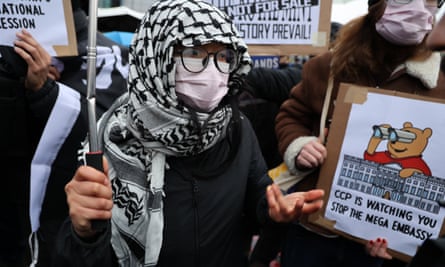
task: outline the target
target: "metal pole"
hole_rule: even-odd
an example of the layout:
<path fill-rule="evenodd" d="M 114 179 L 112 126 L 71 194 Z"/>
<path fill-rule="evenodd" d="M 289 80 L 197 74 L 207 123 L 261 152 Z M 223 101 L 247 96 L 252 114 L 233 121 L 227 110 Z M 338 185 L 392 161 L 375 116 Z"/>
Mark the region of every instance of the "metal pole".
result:
<path fill-rule="evenodd" d="M 100 149 L 98 141 L 96 115 L 96 53 L 97 49 L 96 47 L 97 25 L 97 16 L 98 0 L 89 0 L 89 15 L 87 55 L 87 103 L 88 117 L 89 139 L 89 153 L 86 154 L 86 164 L 93 167 L 103 172 L 102 157 L 103 153 Z M 108 220 L 92 220 L 91 225 L 94 230 L 100 231 L 106 228 L 108 224 Z"/>
<path fill-rule="evenodd" d="M 96 58 L 97 50 L 96 45 L 97 23 L 97 14 L 98 0 L 89 0 L 89 19 L 88 34 L 87 57 L 87 106 L 88 114 L 89 136 L 89 144 L 90 152 L 95 152 L 99 151 L 99 147 L 97 134 L 96 117 L 96 107 L 95 109 L 96 101 Z"/>

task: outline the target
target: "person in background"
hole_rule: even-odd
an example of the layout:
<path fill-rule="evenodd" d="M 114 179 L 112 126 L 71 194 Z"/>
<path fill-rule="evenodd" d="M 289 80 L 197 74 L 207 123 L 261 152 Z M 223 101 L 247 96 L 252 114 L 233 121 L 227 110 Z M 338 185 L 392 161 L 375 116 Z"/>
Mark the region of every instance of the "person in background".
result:
<path fill-rule="evenodd" d="M 425 1 L 421 0 L 404 1 L 392 0 L 369 0 L 367 14 L 352 21 L 342 27 L 330 51 L 313 58 L 304 65 L 302 81 L 292 89 L 289 99 L 282 104 L 276 120 L 276 130 L 280 151 L 290 172 L 296 175 L 306 175 L 304 179 L 290 189 L 299 191 L 315 188 L 321 165 L 325 162 L 327 153 L 325 145 L 322 141 L 328 131 L 319 132 L 321 128 L 329 128 L 339 84 L 343 82 L 439 98 L 445 98 L 445 88 L 443 83 L 437 82 L 444 77 L 440 70 L 440 54 L 431 52 L 425 45 L 425 38 L 432 28 L 433 15 Z M 282 266 L 339 266 L 382 266 L 383 260 L 392 258 L 386 250 L 387 242 L 382 238 L 369 241 L 365 250 L 361 244 L 334 234 L 326 229 L 309 224 L 303 219 L 293 224 L 287 234 L 281 256 Z M 322 108 L 330 77 L 333 77 L 333 89 L 326 121 L 321 121 Z M 326 127 L 320 127 L 321 122 Z"/>
<path fill-rule="evenodd" d="M 191 0 L 169 0 L 155 2 L 144 17 L 130 47 L 130 69 L 128 81 L 128 93 L 121 97 L 100 119 L 99 131 L 105 157 L 104 172 L 82 165 L 65 188 L 71 215 L 61 229 L 58 240 L 55 266 L 248 266 L 244 241 L 246 220 L 262 225 L 293 220 L 304 214 L 318 210 L 321 205 L 322 189 L 283 195 L 267 174 L 267 168 L 258 146 L 257 140 L 248 120 L 240 114 L 236 101 L 237 95 L 243 88 L 243 80 L 252 65 L 246 46 L 228 16 L 207 2 Z M 105 228 L 98 229 L 91 226 L 97 219 L 108 222 Z"/>
<path fill-rule="evenodd" d="M 296 66 L 279 69 L 274 69 L 262 67 L 253 68 L 246 77 L 245 87 L 239 98 L 239 103 L 241 111 L 247 116 L 251 123 L 259 141 L 260 147 L 268 168 L 274 168 L 282 162 L 281 156 L 278 152 L 277 142 L 274 129 L 275 121 L 275 117 L 282 102 L 287 99 L 291 88 L 301 80 L 301 66 Z"/>
<path fill-rule="evenodd" d="M 274 128 L 276 115 L 282 102 L 287 99 L 291 88 L 301 80 L 301 66 L 297 65 L 296 66 L 277 69 L 259 67 L 253 68 L 246 77 L 245 88 L 243 92 L 240 96 L 240 109 L 244 115 L 248 118 L 257 137 L 261 152 L 265 160 L 268 169 L 272 169 L 282 162 L 282 158 L 278 150 L 278 146 Z M 268 227 L 268 229 L 258 229 L 252 234 L 259 235 L 250 254 L 249 260 L 252 266 L 269 266 L 270 261 L 276 258 L 281 246 L 281 239 L 282 235 L 285 231 L 286 226 L 281 224 Z"/>
<path fill-rule="evenodd" d="M 240 107 L 243 112 L 250 120 L 259 141 L 260 147 L 269 170 L 269 175 L 275 178 L 271 172 L 282 171 L 283 164 L 283 160 L 278 148 L 278 143 L 275 132 L 275 118 L 282 103 L 289 98 L 289 94 L 292 88 L 301 81 L 302 73 L 302 69 L 304 61 L 292 65 L 280 63 L 280 68 L 276 69 L 260 67 L 252 68 L 246 78 L 246 93 L 241 95 Z M 251 253 L 250 259 L 252 266 L 269 266 L 270 261 L 278 257 L 281 249 L 282 241 L 287 229 L 286 225 L 281 225 L 270 229 L 260 229 L 259 237 L 256 241 Z M 330 41 L 330 46 L 332 45 L 342 24 L 335 22 L 331 22 Z M 285 192 L 284 187 L 278 179 L 274 180 Z M 300 56 L 294 58 L 303 58 L 310 56 Z M 287 55 L 287 64 L 289 58 Z M 284 57 L 280 57 L 280 61 Z"/>
<path fill-rule="evenodd" d="M 275 125 L 275 117 L 278 111 L 279 106 L 289 97 L 290 90 L 301 81 L 303 63 L 298 63 L 289 65 L 289 56 L 280 56 L 280 66 L 278 69 L 262 67 L 253 67 L 246 77 L 246 87 L 244 91 L 240 96 L 240 106 L 242 110 L 251 122 L 259 140 L 260 147 L 269 169 L 274 168 L 282 162 L 282 158 L 278 151 L 277 142 L 274 129 Z M 343 25 L 334 21 L 331 24 L 330 44 L 333 43 L 339 30 Z"/>
<path fill-rule="evenodd" d="M 445 265 L 445 238 L 443 235 L 436 239 L 429 239 L 425 240 L 416 253 L 411 261 L 408 265 L 408 267 L 436 267 Z M 426 43 L 428 47 L 434 51 L 443 52 L 445 49 L 445 17 L 442 15 L 436 23 L 433 28 L 430 34 L 428 35 Z M 440 8 L 444 9 L 445 5 Z M 443 206 L 444 203 L 439 203 Z M 444 83 L 445 81 L 439 81 Z M 442 63 L 443 65 L 443 58 Z"/>
<path fill-rule="evenodd" d="M 25 266 L 31 262 L 35 266 L 50 266 L 55 240 L 59 227 L 68 215 L 68 209 L 64 187 L 77 168 L 77 153 L 87 134 L 86 73 L 88 22 L 86 14 L 80 7 L 81 1 L 71 0 L 77 40 L 78 56 L 51 58 L 48 54 L 28 32 L 20 32 L 14 50 L 10 47 L 1 47 L 0 71 L 5 97 L 1 98 L 2 117 L 6 128 L 12 130 L 3 132 L 7 135 L 1 138 L 6 157 L 1 166 L 6 170 L 5 180 L 11 189 L 2 195 L 0 230 L 0 235 L 4 237 L 0 250 L 0 262 L 6 266 Z M 98 32 L 97 37 L 96 101 L 98 117 L 102 114 L 116 98 L 126 92 L 126 80 L 128 73 L 128 48 L 117 44 Z M 21 90 L 21 80 L 35 79 L 35 75 L 45 82 L 40 90 Z M 28 246 L 28 237 L 31 231 L 35 231 Z M 19 78 L 26 74 L 28 64 L 27 79 Z M 26 158 L 21 156 L 26 150 Z"/>
<path fill-rule="evenodd" d="M 53 90 L 56 86 L 53 80 L 48 77 L 50 72 L 49 68 L 51 60 L 49 55 L 32 37 L 27 31 L 19 31 L 14 46 L 16 47 L 0 46 L 0 82 L 1 86 L 0 95 L 0 115 L 3 126 L 0 136 L 0 146 L 2 153 L 0 160 L 0 166 L 2 173 L 4 191 L 0 197 L 0 233 L 2 237 L 0 244 L 0 266 L 12 267 L 25 265 L 27 232 L 29 228 L 28 211 L 28 196 L 30 169 L 33 152 L 38 142 L 38 138 L 41 131 L 36 124 L 39 115 L 28 102 L 39 96 L 41 92 Z"/>
<path fill-rule="evenodd" d="M 86 137 L 88 129 L 87 99 L 87 68 L 88 18 L 85 12 L 81 7 L 87 1 L 77 0 L 71 0 L 77 40 L 78 56 L 68 57 L 57 57 L 52 59 L 52 66 L 57 68 L 60 74 L 57 80 L 58 84 L 71 89 L 78 95 L 76 99 L 66 100 L 78 104 L 78 111 L 73 116 L 71 129 L 60 125 L 67 125 L 67 119 L 57 122 L 57 126 L 46 124 L 46 129 L 51 129 L 61 138 L 57 140 L 41 137 L 40 144 L 45 144 L 46 153 L 52 152 L 54 156 L 52 163 L 49 161 L 45 163 L 52 168 L 46 177 L 39 175 L 40 178 L 47 178 L 47 183 L 45 187 L 39 187 L 42 197 L 40 205 L 36 204 L 32 206 L 33 210 L 42 209 L 39 218 L 39 227 L 35 236 L 38 238 L 38 256 L 33 246 L 31 261 L 37 261 L 37 266 L 50 266 L 58 230 L 68 214 L 68 207 L 64 187 L 73 175 L 78 167 L 78 151 Z M 126 92 L 126 82 L 128 75 L 128 47 L 120 45 L 98 32 L 96 36 L 96 75 L 95 79 L 96 95 L 95 102 L 97 119 L 105 112 L 117 98 Z M 55 90 L 47 93 L 45 105 L 41 105 L 40 114 L 47 114 L 56 110 L 64 114 L 69 114 L 62 109 L 58 109 L 57 98 L 66 88 L 62 88 L 60 93 Z M 33 162 L 41 162 L 36 156 Z"/>

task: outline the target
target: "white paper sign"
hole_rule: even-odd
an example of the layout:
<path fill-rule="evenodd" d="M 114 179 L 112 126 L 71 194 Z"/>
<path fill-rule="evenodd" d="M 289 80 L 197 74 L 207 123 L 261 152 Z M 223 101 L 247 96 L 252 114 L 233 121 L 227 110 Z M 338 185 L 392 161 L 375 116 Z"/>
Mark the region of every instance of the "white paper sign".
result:
<path fill-rule="evenodd" d="M 318 32 L 320 15 L 320 2 L 311 0 L 207 0 L 211 3 L 225 12 L 232 18 L 241 36 L 247 44 L 268 44 L 285 45 L 287 44 L 310 45 L 316 42 Z"/>
<path fill-rule="evenodd" d="M 445 117 L 436 114 L 445 114 L 445 105 L 437 103 L 378 94 L 369 93 L 365 103 L 352 105 L 345 136 L 326 208 L 325 217 L 336 222 L 334 228 L 365 240 L 372 240 L 378 237 L 387 238 L 390 249 L 412 256 L 416 253 L 417 247 L 428 238 L 437 238 L 440 232 L 445 214 L 445 209 L 438 205 L 437 200 L 444 199 L 445 187 L 445 171 L 443 164 L 445 145 Z M 372 143 L 371 138 L 379 136 L 380 133 L 382 137 L 380 143 Z M 416 170 L 407 177 L 402 177 L 408 172 Z M 383 126 L 391 131 L 381 130 Z M 423 142 L 417 144 L 422 138 Z"/>
<path fill-rule="evenodd" d="M 67 46 L 69 43 L 66 19 L 63 0 L 0 0 L 0 45 L 13 46 L 13 43 L 16 39 L 16 33 L 23 29 L 29 31 L 38 42 L 47 50 L 49 54 L 53 56 L 57 55 L 54 46 Z"/>

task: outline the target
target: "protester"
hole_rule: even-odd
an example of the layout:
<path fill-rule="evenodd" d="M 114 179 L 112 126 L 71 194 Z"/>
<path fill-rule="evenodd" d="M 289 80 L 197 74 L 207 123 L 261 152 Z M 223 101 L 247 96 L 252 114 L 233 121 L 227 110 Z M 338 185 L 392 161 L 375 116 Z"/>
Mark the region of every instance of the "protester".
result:
<path fill-rule="evenodd" d="M 278 151 L 278 147 L 277 140 L 274 129 L 276 115 L 282 102 L 287 99 L 291 88 L 301 80 L 301 66 L 295 66 L 275 69 L 260 67 L 253 68 L 246 77 L 245 91 L 240 95 L 240 109 L 244 115 L 248 118 L 257 137 L 261 152 L 266 162 L 267 168 L 271 169 L 277 166 L 283 161 L 281 156 Z M 281 241 L 287 225 L 271 225 L 266 228 L 258 229 L 252 233 L 259 236 L 255 240 L 249 259 L 251 266 L 268 266 L 271 261 L 276 258 L 281 246 Z"/>
<path fill-rule="evenodd" d="M 4 189 L 0 198 L 0 232 L 2 239 L 0 246 L 0 266 L 24 266 L 26 246 L 26 237 L 29 224 L 27 219 L 30 166 L 32 155 L 38 141 L 39 132 L 33 125 L 34 119 L 40 114 L 33 112 L 32 107 L 28 105 L 29 97 L 32 92 L 51 90 L 56 86 L 53 80 L 47 78 L 49 73 L 50 57 L 42 47 L 36 43 L 27 31 L 19 31 L 17 35 L 18 40 L 14 43 L 15 47 L 0 46 L 0 83 L 2 88 L 0 95 L 1 120 L 3 125 L 0 137 L 0 146 L 2 153 L 0 157 Z"/>
<path fill-rule="evenodd" d="M 1 72 L 1 85 L 22 97 L 1 102 L 3 120 L 9 135 L 2 138 L 2 147 L 7 146 L 3 168 L 6 172 L 5 183 L 13 185 L 2 196 L 4 200 L 1 205 L 0 235 L 5 238 L 0 251 L 1 263 L 7 266 L 24 266 L 32 261 L 35 266 L 50 266 L 55 240 L 59 227 L 68 215 L 68 209 L 64 187 L 77 169 L 77 153 L 87 132 L 86 81 L 86 63 L 88 31 L 88 23 L 86 14 L 80 7 L 80 0 L 71 0 L 72 5 L 79 56 L 51 58 L 48 54 L 28 32 L 18 34 L 19 39 L 15 44 L 17 53 L 13 52 L 11 47 L 5 47 L 2 51 L 3 58 Z M 97 39 L 96 103 L 98 115 L 102 114 L 114 100 L 126 91 L 126 80 L 128 72 L 127 56 L 128 48 L 117 44 L 98 32 Z M 28 68 L 28 77 L 38 76 L 46 84 L 39 90 L 28 90 L 20 89 L 20 77 L 14 74 L 26 72 L 26 63 L 34 65 Z M 26 158 L 18 159 L 15 154 L 19 155 L 26 150 Z M 31 230 L 34 232 L 28 249 L 27 242 Z M 26 117 L 18 118 L 21 114 L 27 112 Z M 22 128 L 16 131 L 13 125 L 17 125 Z M 20 217 L 13 215 L 20 212 Z M 17 88 L 12 87 L 15 82 Z M 6 71 L 15 71 L 11 74 Z M 30 209 L 28 204 L 31 200 Z"/>
<path fill-rule="evenodd" d="M 51 126 L 47 122 L 46 129 L 51 129 L 60 139 L 53 138 L 49 140 L 43 136 L 40 141 L 41 149 L 45 148 L 44 156 L 51 152 L 54 156 L 53 161 L 46 164 L 51 167 L 51 173 L 44 175 L 38 175 L 33 173 L 31 177 L 47 178 L 47 183 L 45 187 L 40 187 L 40 192 L 44 196 L 41 203 L 31 203 L 32 210 L 41 209 L 40 217 L 34 219 L 34 224 L 38 223 L 38 252 L 35 247 L 32 255 L 37 261 L 37 266 L 50 266 L 54 245 L 59 227 L 68 215 L 68 207 L 64 190 L 66 184 L 74 174 L 78 166 L 77 161 L 77 152 L 81 146 L 81 142 L 84 141 L 88 131 L 87 106 L 86 100 L 87 96 L 87 68 L 88 21 L 85 11 L 79 7 L 82 1 L 71 0 L 75 25 L 78 50 L 78 56 L 53 58 L 52 63 L 60 69 L 59 87 L 65 85 L 74 90 L 77 95 L 76 99 L 67 100 L 78 106 L 78 112 L 72 115 L 72 127 L 67 129 L 69 112 L 65 109 L 59 109 L 57 100 L 66 89 L 53 90 L 47 93 L 45 105 L 41 105 L 40 114 L 49 114 L 57 110 L 64 115 L 62 119 Z M 97 118 L 110 107 L 114 100 L 126 92 L 126 80 L 128 76 L 128 47 L 120 45 L 98 32 L 96 36 L 96 62 L 97 66 L 95 80 L 96 94 L 95 101 Z M 33 163 L 42 162 L 35 157 Z"/>
<path fill-rule="evenodd" d="M 50 266 L 55 241 L 59 227 L 68 215 L 68 207 L 64 187 L 75 172 L 78 166 L 77 161 L 77 152 L 81 146 L 81 142 L 85 139 L 88 129 L 86 96 L 87 98 L 87 72 L 86 68 L 87 64 L 88 20 L 84 10 L 79 7 L 82 1 L 71 0 L 75 25 L 78 49 L 78 56 L 70 57 L 59 57 L 52 60 L 53 64 L 61 70 L 59 82 L 78 92 L 78 99 L 70 101 L 80 102 L 79 109 L 72 128 L 52 127 L 46 124 L 47 128 L 57 129 L 63 139 L 59 140 L 39 140 L 44 144 L 52 143 L 54 146 L 46 148 L 56 155 L 52 164 L 48 163 L 51 167 L 51 172 L 48 177 L 47 184 L 43 191 L 44 197 L 41 204 L 41 212 L 39 219 L 39 226 L 37 236 L 39 241 L 37 266 Z M 95 82 L 96 92 L 96 112 L 98 117 L 111 106 L 112 102 L 126 91 L 126 81 L 128 74 L 128 48 L 114 42 L 100 33 L 96 34 L 96 61 L 97 65 Z M 46 114 L 56 109 L 57 97 L 57 91 L 51 91 L 46 97 L 48 102 L 42 108 L 41 113 Z M 58 122 L 59 125 L 66 125 L 68 121 Z M 33 251 L 33 257 L 37 256 Z M 59 142 L 60 146 L 55 146 Z"/>
<path fill-rule="evenodd" d="M 331 51 L 313 58 L 304 65 L 302 81 L 292 89 L 289 99 L 284 102 L 276 119 L 276 130 L 280 151 L 290 172 L 298 176 L 306 175 L 304 179 L 293 187 L 293 190 L 306 190 L 315 187 L 320 167 L 326 159 L 327 153 L 323 137 L 331 138 L 323 128 L 329 128 L 339 84 L 342 82 L 440 98 L 445 98 L 444 85 L 436 82 L 443 75 L 439 73 L 440 59 L 439 53 L 433 53 L 426 48 L 424 39 L 431 29 L 433 21 L 432 15 L 426 7 L 423 0 L 404 1 L 388 0 L 370 0 L 367 14 L 352 21 L 342 27 Z M 282 266 L 340 266 L 380 266 L 383 261 L 379 258 L 389 259 L 392 257 L 386 252 L 387 242 L 381 238 L 369 242 L 364 250 L 363 245 L 336 235 L 329 231 L 308 223 L 302 218 L 299 223 L 293 224 L 289 231 L 281 254 Z M 333 89 L 330 101 L 327 119 L 322 123 L 327 127 L 320 127 L 322 108 L 328 85 L 328 81 L 331 74 L 333 78 Z"/>
<path fill-rule="evenodd" d="M 284 66 L 280 65 L 279 69 L 264 68 L 262 67 L 253 68 L 249 73 L 246 79 L 247 91 L 253 98 L 244 97 L 240 103 L 241 109 L 251 122 L 259 141 L 260 147 L 269 169 L 269 174 L 280 187 L 284 191 L 286 178 L 283 173 L 286 169 L 278 149 L 278 143 L 274 129 L 275 123 L 275 118 L 281 105 L 289 96 L 289 92 L 297 83 L 301 81 L 301 75 L 303 63 L 297 62 L 296 64 Z M 270 261 L 278 257 L 282 242 L 287 228 L 283 225 L 269 229 L 262 229 L 251 253 L 250 260 L 254 266 L 269 266 Z M 330 45 L 333 43 L 342 24 L 335 22 L 331 22 L 330 41 Z M 280 172 L 283 175 L 273 175 Z M 313 56 L 304 56 L 308 58 Z M 275 176 L 279 176 L 278 180 Z"/>
<path fill-rule="evenodd" d="M 430 267 L 445 266 L 445 239 L 443 235 L 437 239 L 427 239 L 422 245 L 419 249 L 416 254 L 411 261 L 408 266 L 411 267 Z M 434 51 L 438 51 L 443 52 L 445 49 L 445 18 L 442 16 L 437 22 L 428 36 L 426 43 L 428 47 Z M 439 82 L 444 83 L 444 80 Z M 445 7 L 441 7 L 442 9 Z"/>
<path fill-rule="evenodd" d="M 239 97 L 240 101 L 239 105 L 241 110 L 250 121 L 256 134 L 264 158 L 265 158 L 268 169 L 272 169 L 282 162 L 282 158 L 278 151 L 278 147 L 274 129 L 275 121 L 275 117 L 282 102 L 287 99 L 291 88 L 301 80 L 301 66 L 296 66 L 279 69 L 274 69 L 262 67 L 253 68 L 246 77 L 245 88 Z"/>
<path fill-rule="evenodd" d="M 319 209 L 323 190 L 294 193 L 284 196 L 267 175 L 267 169 L 258 147 L 258 143 L 247 119 L 240 116 L 235 100 L 251 64 L 246 45 L 238 36 L 235 27 L 227 15 L 205 1 L 168 0 L 155 2 L 143 19 L 130 48 L 130 68 L 127 93 L 100 119 L 99 131 L 104 145 L 104 173 L 87 166 L 81 166 L 66 187 L 67 199 L 70 209 L 70 218 L 63 226 L 59 235 L 56 266 L 177 266 L 247 266 L 247 259 L 243 243 L 245 219 L 261 223 L 285 222 Z M 112 219 L 104 230 L 92 229 L 92 221 Z"/>

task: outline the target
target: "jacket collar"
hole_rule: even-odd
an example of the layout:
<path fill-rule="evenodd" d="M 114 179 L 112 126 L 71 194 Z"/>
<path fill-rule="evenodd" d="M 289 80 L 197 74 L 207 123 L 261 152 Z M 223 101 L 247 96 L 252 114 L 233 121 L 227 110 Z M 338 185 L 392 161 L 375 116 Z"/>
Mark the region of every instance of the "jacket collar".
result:
<path fill-rule="evenodd" d="M 434 52 L 429 58 L 423 61 L 408 60 L 403 64 L 399 65 L 392 73 L 391 78 L 398 75 L 402 73 L 406 73 L 410 75 L 419 79 L 428 89 L 432 89 L 436 87 L 441 69 L 440 68 L 441 60 L 441 56 L 439 52 Z"/>

